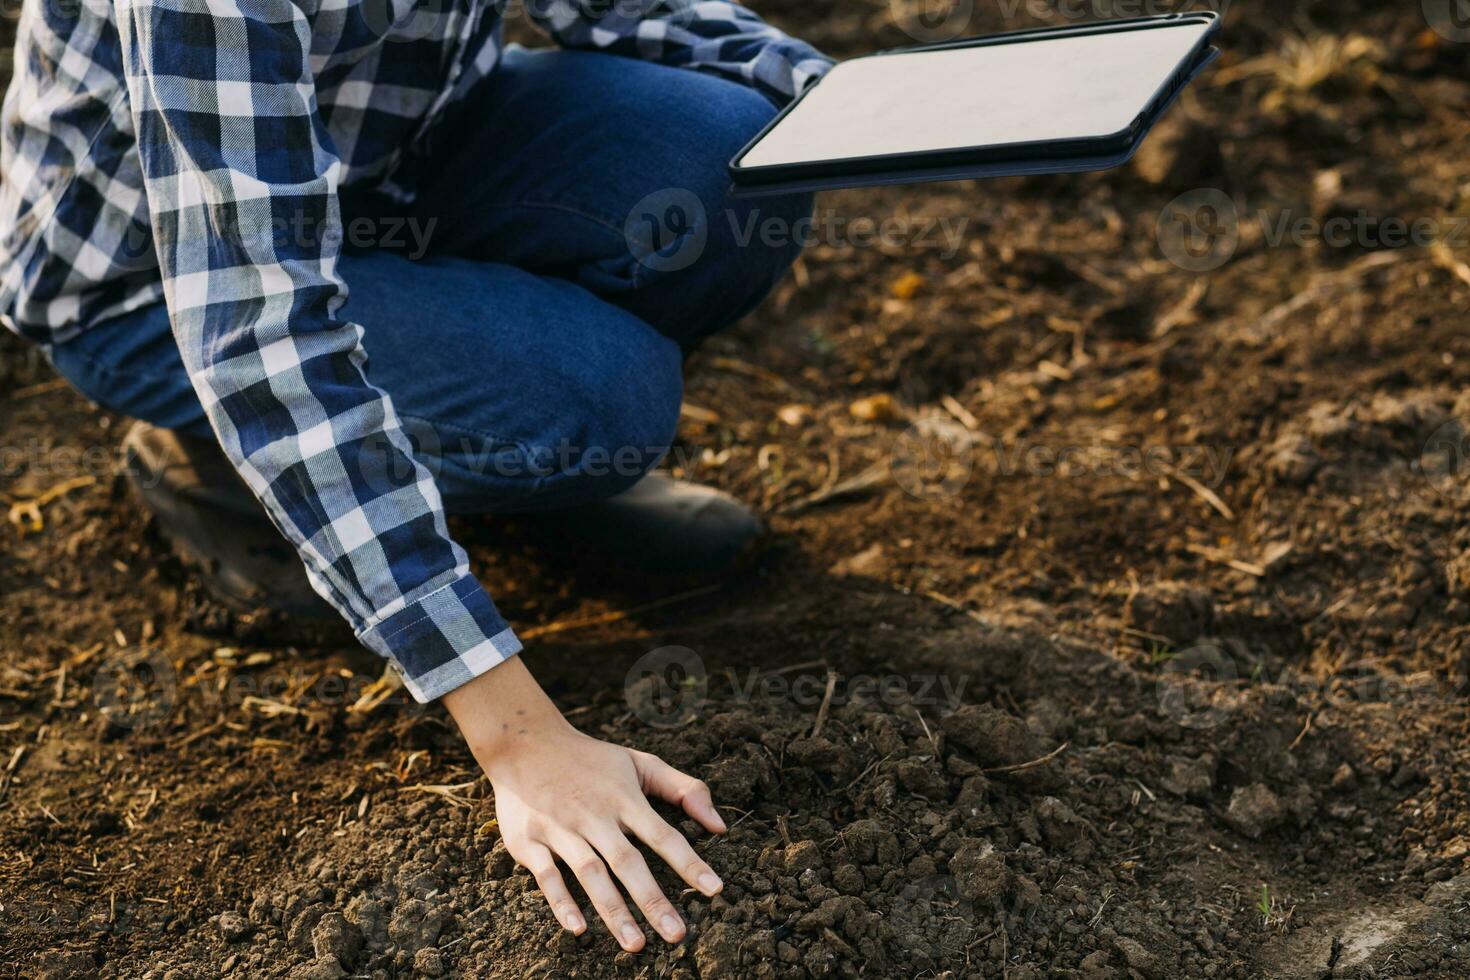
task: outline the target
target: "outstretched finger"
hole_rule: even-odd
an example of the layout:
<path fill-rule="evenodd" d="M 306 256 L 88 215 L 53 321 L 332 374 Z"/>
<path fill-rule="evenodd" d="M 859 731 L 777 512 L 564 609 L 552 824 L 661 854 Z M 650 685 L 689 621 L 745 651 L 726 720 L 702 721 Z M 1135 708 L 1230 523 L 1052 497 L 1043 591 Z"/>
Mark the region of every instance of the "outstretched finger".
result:
<path fill-rule="evenodd" d="M 572 871 L 613 936 L 625 950 L 636 953 L 646 945 L 646 937 L 638 926 L 602 860 L 588 843 L 579 837 L 566 833 L 549 842 L 555 851 Z"/>
<path fill-rule="evenodd" d="M 659 816 L 650 806 L 640 801 L 623 819 L 625 827 L 648 845 L 691 886 L 708 896 L 718 893 L 723 887 L 721 880 L 709 865 L 700 857 L 682 834 Z"/>
<path fill-rule="evenodd" d="M 523 852 L 520 861 L 533 875 L 539 888 L 558 921 L 564 928 L 579 935 L 586 930 L 586 923 L 575 901 L 569 891 L 549 849 L 537 842 L 518 849 Z"/>
<path fill-rule="evenodd" d="M 588 840 L 602 855 L 629 895 L 643 912 L 645 919 L 666 942 L 678 943 L 685 937 L 686 929 L 682 918 L 658 885 L 641 854 L 616 827 L 610 825 Z"/>
<path fill-rule="evenodd" d="M 633 757 L 645 793 L 679 806 L 692 818 L 712 833 L 723 833 L 728 829 L 714 806 L 709 789 L 704 782 L 681 772 L 650 753 L 634 752 Z"/>

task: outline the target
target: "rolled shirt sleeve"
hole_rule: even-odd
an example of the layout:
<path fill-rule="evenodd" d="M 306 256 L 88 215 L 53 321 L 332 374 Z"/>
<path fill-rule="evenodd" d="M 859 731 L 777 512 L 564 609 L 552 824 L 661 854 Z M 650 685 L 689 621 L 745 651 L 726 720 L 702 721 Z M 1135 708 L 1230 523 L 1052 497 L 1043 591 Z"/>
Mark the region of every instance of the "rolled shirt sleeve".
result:
<path fill-rule="evenodd" d="M 304 561 L 311 583 L 348 620 L 362 643 L 399 666 L 409 690 L 421 702 L 441 696 L 520 651 L 520 643 L 468 568 L 467 556 L 448 534 L 441 497 L 428 470 L 414 458 L 389 395 L 368 382 L 361 327 L 339 316 L 347 292 L 335 269 L 342 231 L 337 192 L 341 166 L 316 107 L 308 18 L 291 0 L 116 0 L 125 76 L 170 320 L 186 367 L 223 450 Z"/>
<path fill-rule="evenodd" d="M 531 17 L 564 47 L 603 51 L 716 74 L 751 86 L 782 106 L 832 67 L 833 59 L 768 24 L 748 8 L 731 0 L 536 0 L 526 0 Z"/>

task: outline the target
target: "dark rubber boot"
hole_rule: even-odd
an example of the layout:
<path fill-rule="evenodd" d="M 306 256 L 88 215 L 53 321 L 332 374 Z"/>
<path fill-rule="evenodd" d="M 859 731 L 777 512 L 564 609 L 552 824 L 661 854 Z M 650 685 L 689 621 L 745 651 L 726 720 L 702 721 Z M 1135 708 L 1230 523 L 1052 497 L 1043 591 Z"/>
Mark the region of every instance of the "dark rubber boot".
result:
<path fill-rule="evenodd" d="M 548 516 L 581 544 L 610 553 L 619 560 L 651 572 L 681 574 L 723 571 L 752 550 L 763 529 L 761 521 L 749 507 L 722 491 L 678 480 L 661 473 L 650 473 L 628 490 L 602 501 L 561 511 Z"/>
<path fill-rule="evenodd" d="M 127 477 L 179 557 L 199 573 L 209 593 L 223 604 L 242 613 L 263 609 L 311 619 L 337 619 L 337 613 L 310 587 L 299 555 L 272 523 L 216 443 L 139 422 L 128 432 L 123 444 Z"/>

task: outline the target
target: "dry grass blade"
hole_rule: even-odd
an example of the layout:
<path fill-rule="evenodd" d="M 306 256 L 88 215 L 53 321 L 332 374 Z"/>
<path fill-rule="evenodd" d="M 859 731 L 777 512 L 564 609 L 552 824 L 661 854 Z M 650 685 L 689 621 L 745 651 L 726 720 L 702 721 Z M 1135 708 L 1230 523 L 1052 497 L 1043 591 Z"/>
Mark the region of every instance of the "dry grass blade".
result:
<path fill-rule="evenodd" d="M 1255 577 L 1265 577 L 1266 569 L 1260 565 L 1237 559 L 1217 549 L 1193 544 L 1186 544 L 1186 550 L 1213 562 L 1227 566 Z"/>
<path fill-rule="evenodd" d="M 1157 321 L 1150 334 L 1154 338 L 1163 337 L 1175 328 L 1189 321 L 1198 305 L 1208 291 L 1209 279 L 1201 277 L 1193 282 L 1182 298 Z"/>
<path fill-rule="evenodd" d="M 44 530 L 43 508 L 50 503 L 73 490 L 92 485 L 97 482 L 95 477 L 85 476 L 64 481 L 31 498 L 16 500 L 11 504 L 8 514 L 8 521 L 23 534 L 34 534 Z"/>
<path fill-rule="evenodd" d="M 829 712 L 837 681 L 839 676 L 837 672 L 829 669 L 827 673 L 824 696 L 819 708 L 811 735 L 812 739 L 819 736 L 825 723 Z"/>
<path fill-rule="evenodd" d="M 69 386 L 69 382 L 64 378 L 57 378 L 44 382 L 42 382 L 15 390 L 10 396 L 10 400 L 14 401 L 63 389 Z"/>
<path fill-rule="evenodd" d="M 972 432 L 978 431 L 980 427 L 980 421 L 956 399 L 950 395 L 945 395 L 941 400 L 941 405 L 968 430 Z"/>
<path fill-rule="evenodd" d="M 241 705 L 243 709 L 251 710 L 267 718 L 279 717 L 285 715 L 293 716 L 302 714 L 302 710 L 288 704 L 252 695 L 248 695 L 241 700 Z"/>
<path fill-rule="evenodd" d="M 1295 313 L 1344 289 L 1354 287 L 1363 273 L 1402 261 L 1404 257 L 1400 252 L 1375 252 L 1353 263 L 1341 271 L 1317 277 L 1310 286 L 1269 310 L 1261 316 L 1256 325 L 1257 331 L 1264 332 L 1275 328 Z"/>
<path fill-rule="evenodd" d="M 707 424 L 718 424 L 721 420 L 721 416 L 715 411 L 701 407 L 686 401 L 680 405 L 680 417 L 695 422 Z"/>
<path fill-rule="evenodd" d="M 1456 258 L 1448 245 L 1442 241 L 1436 241 L 1430 248 L 1430 254 L 1436 264 L 1448 271 L 1465 284 L 1470 285 L 1470 266 Z"/>
<path fill-rule="evenodd" d="M 457 784 L 418 784 L 400 788 L 400 792 L 415 792 L 438 796 L 456 806 L 471 807 L 475 806 L 475 800 L 466 794 L 476 787 L 478 780 Z"/>
<path fill-rule="evenodd" d="M 1212 490 L 1193 477 L 1170 466 L 1166 471 L 1167 475 L 1192 491 L 1225 518 L 1229 520 L 1234 520 L 1235 516 L 1232 509 Z"/>
<path fill-rule="evenodd" d="M 698 588 L 626 609 L 582 618 L 555 622 L 525 629 L 520 631 L 521 638 L 526 639 L 620 621 L 638 613 L 653 610 L 707 595 L 720 590 L 721 586 L 717 584 Z"/>
<path fill-rule="evenodd" d="M 348 708 L 349 712 L 366 714 L 375 710 L 404 687 L 402 679 L 398 672 L 390 666 L 386 668 L 378 680 L 367 686 L 357 700 Z"/>
<path fill-rule="evenodd" d="M 939 592 L 932 590 L 925 590 L 923 594 L 949 608 L 954 610 L 983 625 L 992 625 L 979 612 L 969 609 L 958 600 Z"/>
<path fill-rule="evenodd" d="M 889 473 L 889 463 L 885 460 L 869 467 L 852 478 L 785 504 L 778 508 L 777 512 L 784 515 L 795 515 L 820 505 L 849 497 L 857 496 L 869 492 L 886 481 Z"/>
<path fill-rule="evenodd" d="M 733 357 L 723 356 L 711 357 L 709 363 L 711 367 L 743 375 L 763 381 L 789 394 L 798 394 L 797 390 L 784 378 L 770 370 Z"/>
<path fill-rule="evenodd" d="M 998 767 L 987 768 L 981 771 L 987 774 L 1008 774 L 1026 771 L 1048 763 L 1062 754 L 1069 746 L 1071 742 L 1063 742 L 1057 748 L 1043 756 L 1026 762 Z"/>

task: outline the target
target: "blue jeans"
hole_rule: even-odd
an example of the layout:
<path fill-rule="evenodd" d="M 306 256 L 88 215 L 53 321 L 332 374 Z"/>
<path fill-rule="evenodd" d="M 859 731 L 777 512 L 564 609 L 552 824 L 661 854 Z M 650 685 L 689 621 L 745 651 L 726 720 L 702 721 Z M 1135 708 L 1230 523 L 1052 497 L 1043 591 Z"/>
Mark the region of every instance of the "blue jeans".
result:
<path fill-rule="evenodd" d="M 389 393 L 452 512 L 502 512 L 563 507 L 615 495 L 657 465 L 673 439 L 681 405 L 683 354 L 754 307 L 782 277 L 801 247 L 793 229 L 812 212 L 808 194 L 731 199 L 725 164 L 776 112 L 756 92 L 727 80 L 608 54 L 510 48 L 501 67 L 439 127 L 423 151 L 403 161 L 402 172 L 420 192 L 411 206 L 349 189 L 342 193 L 343 243 L 338 269 L 350 292 L 342 316 L 363 326 L 369 380 Z M 55 368 L 88 397 L 112 411 L 198 436 L 211 436 L 160 304 L 103 323 L 51 351 Z M 311 234 L 311 229 L 277 229 L 277 234 Z"/>

